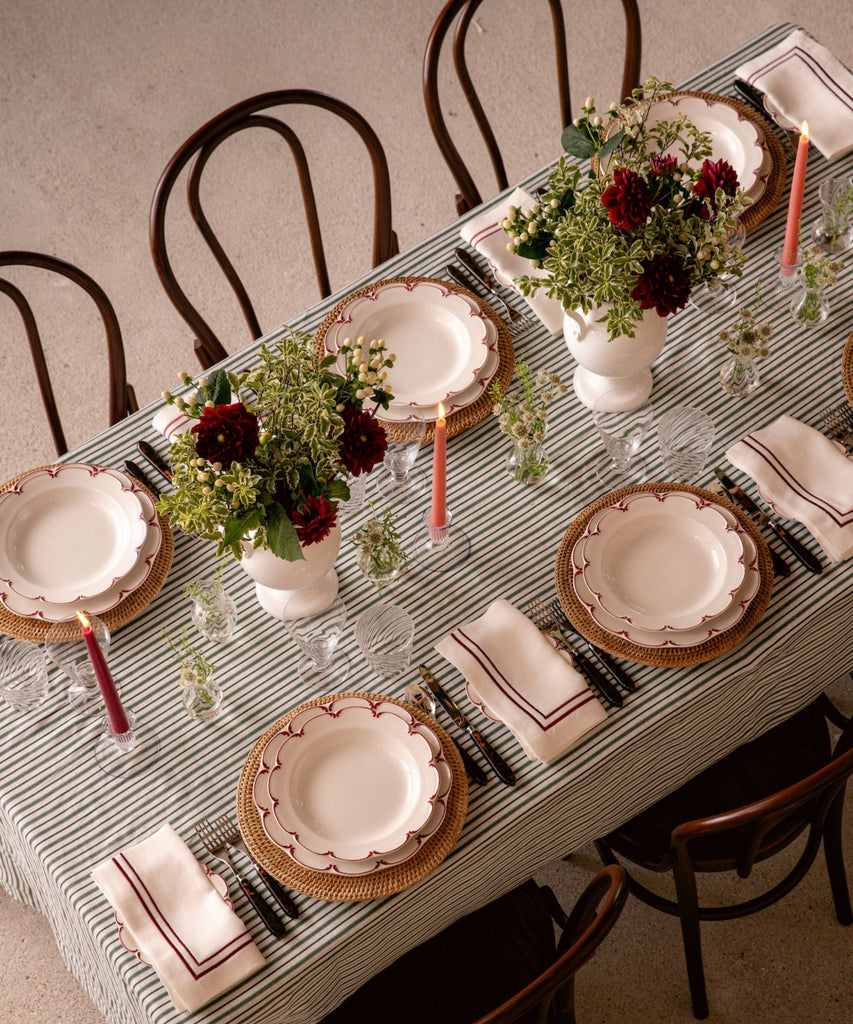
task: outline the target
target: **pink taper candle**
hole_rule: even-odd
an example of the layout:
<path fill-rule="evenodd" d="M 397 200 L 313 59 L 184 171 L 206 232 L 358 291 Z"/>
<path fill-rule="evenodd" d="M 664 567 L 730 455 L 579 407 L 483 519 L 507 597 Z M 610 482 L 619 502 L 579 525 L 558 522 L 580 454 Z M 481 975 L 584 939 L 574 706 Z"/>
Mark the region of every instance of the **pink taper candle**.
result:
<path fill-rule="evenodd" d="M 110 725 L 110 731 L 115 735 L 121 735 L 129 732 L 130 727 L 105 659 L 93 631 L 90 621 L 78 611 L 77 616 L 82 626 L 83 635 L 103 699 Z"/>
<path fill-rule="evenodd" d="M 435 426 L 430 524 L 434 528 L 442 528 L 446 526 L 446 419 L 443 405 L 438 403 L 438 417 Z"/>
<path fill-rule="evenodd" d="M 799 232 L 803 201 L 809 141 L 808 130 L 808 123 L 803 121 L 795 161 L 790 194 L 782 259 L 782 268 L 792 268 L 788 271 L 789 275 L 797 262 Z"/>

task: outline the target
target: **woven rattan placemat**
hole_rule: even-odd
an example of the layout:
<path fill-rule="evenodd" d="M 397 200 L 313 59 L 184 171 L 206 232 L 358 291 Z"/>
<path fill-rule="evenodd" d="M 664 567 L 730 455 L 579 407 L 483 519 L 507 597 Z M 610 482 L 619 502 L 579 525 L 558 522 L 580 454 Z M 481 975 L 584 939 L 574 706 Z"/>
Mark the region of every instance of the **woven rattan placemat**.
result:
<path fill-rule="evenodd" d="M 764 191 L 756 202 L 745 209 L 740 219 L 747 231 L 751 230 L 763 221 L 777 206 L 783 194 L 787 176 L 787 163 L 784 147 L 776 135 L 772 124 L 749 106 L 731 97 L 698 91 L 681 91 L 671 95 L 695 96 L 712 102 L 719 102 L 731 107 L 742 117 L 752 123 L 761 130 L 766 145 L 772 157 L 772 165 Z"/>
<path fill-rule="evenodd" d="M 433 278 L 412 276 L 387 279 L 371 283 L 352 293 L 334 307 L 324 319 L 315 335 L 315 344 L 318 355 L 325 355 L 325 336 L 344 308 L 356 297 L 370 293 L 381 285 L 397 282 L 411 283 L 424 282 L 433 282 L 450 291 L 460 293 L 475 301 L 483 312 L 492 322 L 497 330 L 499 362 L 498 368 L 493 378 L 505 394 L 508 389 L 513 376 L 515 356 L 507 325 L 493 308 L 477 295 L 453 283 Z M 446 432 L 448 437 L 454 436 L 479 423 L 491 414 L 494 403 L 487 390 L 474 403 L 448 415 L 446 421 Z M 402 441 L 407 439 L 407 424 L 383 422 L 390 440 Z M 435 429 L 433 423 L 428 423 L 424 443 L 430 443 L 434 440 Z"/>
<path fill-rule="evenodd" d="M 851 332 L 845 345 L 842 358 L 842 377 L 845 393 L 848 401 L 853 407 L 853 332 Z"/>
<path fill-rule="evenodd" d="M 324 696 L 307 702 L 289 712 L 267 730 L 255 744 L 246 759 L 237 785 L 236 808 L 240 830 L 248 848 L 259 864 L 282 883 L 303 894 L 328 901 L 351 902 L 365 901 L 397 893 L 413 885 L 434 871 L 454 847 L 463 827 L 468 805 L 467 777 L 457 748 L 443 728 L 423 712 L 385 695 L 365 693 L 341 693 Z M 436 833 L 407 861 L 361 877 L 347 877 L 304 869 L 270 840 L 264 831 L 260 814 L 253 800 L 253 787 L 265 746 L 299 711 L 347 696 L 353 696 L 398 704 L 431 729 L 439 739 L 453 776 L 445 818 Z"/>
<path fill-rule="evenodd" d="M 98 615 L 112 633 L 136 617 L 153 601 L 165 582 L 172 562 L 174 551 L 174 539 L 167 519 L 158 512 L 158 518 L 162 533 L 162 540 L 150 573 L 144 583 L 111 609 Z M 0 604 L 0 632 L 8 635 L 39 642 L 44 640 L 53 623 L 40 620 L 16 616 Z M 0 486 L 0 492 L 7 490 L 29 473 L 22 473 Z M 144 488 L 156 505 L 157 495 Z M 43 470 L 50 467 L 36 467 Z"/>
<path fill-rule="evenodd" d="M 666 482 L 654 482 L 626 487 L 602 496 L 584 509 L 573 522 L 564 535 L 557 554 L 555 570 L 555 585 L 561 605 L 577 631 L 594 644 L 615 655 L 649 666 L 689 666 L 712 660 L 737 646 L 759 622 L 767 606 L 772 589 L 773 575 L 772 561 L 767 544 L 757 526 L 742 510 L 710 491 L 682 484 Z M 572 582 L 573 573 L 571 559 L 572 549 L 594 514 L 631 494 L 656 491 L 681 491 L 696 495 L 725 508 L 736 515 L 741 526 L 755 542 L 758 554 L 760 578 L 759 589 L 740 621 L 729 629 L 700 644 L 690 647 L 647 648 L 602 629 L 594 620 L 575 594 Z"/>

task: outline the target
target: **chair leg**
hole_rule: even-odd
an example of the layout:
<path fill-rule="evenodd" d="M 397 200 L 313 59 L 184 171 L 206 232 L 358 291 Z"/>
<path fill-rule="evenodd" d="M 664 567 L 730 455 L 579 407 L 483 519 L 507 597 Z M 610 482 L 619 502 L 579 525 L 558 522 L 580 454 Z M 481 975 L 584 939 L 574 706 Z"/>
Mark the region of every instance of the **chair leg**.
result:
<path fill-rule="evenodd" d="M 709 1013 L 702 955 L 698 901 L 695 877 L 691 866 L 679 859 L 674 868 L 674 875 L 686 964 L 694 1017 L 698 1019 L 706 1019 Z"/>
<path fill-rule="evenodd" d="M 837 919 L 842 925 L 849 926 L 853 923 L 853 916 L 843 857 L 842 824 L 844 791 L 842 790 L 828 810 L 823 829 L 823 838 L 824 852 Z"/>

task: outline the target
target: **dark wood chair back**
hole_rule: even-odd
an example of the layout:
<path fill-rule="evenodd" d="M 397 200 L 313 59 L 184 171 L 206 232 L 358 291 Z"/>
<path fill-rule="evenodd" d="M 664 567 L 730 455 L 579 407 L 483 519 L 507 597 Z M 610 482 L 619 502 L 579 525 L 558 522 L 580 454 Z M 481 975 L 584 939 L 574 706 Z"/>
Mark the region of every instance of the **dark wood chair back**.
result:
<path fill-rule="evenodd" d="M 228 355 L 224 346 L 178 282 L 169 254 L 166 239 L 166 216 L 170 195 L 183 170 L 187 167 L 187 200 L 193 220 L 236 296 L 253 341 L 263 333 L 254 307 L 242 280 L 202 208 L 200 189 L 202 174 L 215 150 L 226 140 L 239 133 L 251 129 L 271 131 L 287 145 L 294 160 L 301 189 L 315 271 L 322 299 L 332 294 L 316 197 L 305 150 L 296 132 L 278 116 L 269 112 L 275 108 L 298 105 L 321 108 L 335 114 L 354 129 L 365 146 L 371 162 L 373 181 L 373 266 L 379 266 L 398 251 L 397 239 L 392 227 L 391 194 L 387 160 L 379 138 L 364 117 L 346 103 L 322 93 L 305 89 L 290 89 L 269 92 L 246 99 L 213 117 L 182 144 L 167 165 L 156 188 L 150 213 L 149 226 L 150 247 L 157 272 L 168 296 L 180 314 L 194 332 L 196 353 L 204 369 Z M 346 167 L 342 167 L 340 179 L 346 180 Z"/>
<path fill-rule="evenodd" d="M 138 408 L 135 395 L 127 380 L 124 348 L 118 320 L 110 300 L 97 282 L 84 272 L 66 261 L 44 254 L 27 251 L 0 251 L 0 267 L 30 267 L 43 269 L 69 279 L 89 295 L 95 304 L 103 322 L 106 337 L 109 387 L 109 425 L 114 424 Z M 68 447 L 50 376 L 40 333 L 33 309 L 22 288 L 0 277 L 0 291 L 6 294 L 16 306 L 24 324 L 37 380 L 57 454 L 64 455 Z"/>
<path fill-rule="evenodd" d="M 658 910 L 680 917 L 694 1014 L 699 1020 L 709 1015 L 698 922 L 737 918 L 760 911 L 781 899 L 802 881 L 823 846 L 837 920 L 844 925 L 853 924 L 853 917 L 843 857 L 842 820 L 846 782 L 853 773 L 853 721 L 839 716 L 823 696 L 773 730 L 737 750 L 646 811 L 595 843 L 605 863 L 617 863 L 617 855 L 653 871 L 672 871 L 677 899 L 668 899 L 631 878 L 631 892 Z M 699 903 L 696 874 L 729 871 L 747 879 L 754 865 L 780 853 L 806 832 L 807 836 L 799 857 L 782 878 L 750 899 L 708 907 Z M 780 788 L 743 804 L 743 793 L 757 789 L 774 776 L 785 782 Z M 824 716 L 844 727 L 832 751 Z M 704 813 L 690 820 L 672 820 L 692 806 Z M 810 767 L 806 773 L 792 780 L 798 765 Z"/>
<path fill-rule="evenodd" d="M 484 141 L 495 176 L 498 192 L 508 187 L 507 176 L 502 155 L 488 117 L 472 80 L 465 54 L 466 41 L 471 22 L 484 0 L 448 0 L 438 17 L 429 36 L 423 63 L 423 90 L 428 118 L 434 137 L 459 189 L 456 199 L 457 211 L 460 215 L 482 203 L 483 197 L 450 134 L 439 96 L 439 69 L 442 47 L 455 20 L 452 51 L 454 68 L 463 92 Z M 546 0 L 550 9 L 554 38 L 560 125 L 561 130 L 572 121 L 569 77 L 569 66 L 564 15 L 561 0 Z M 621 98 L 627 98 L 639 84 L 641 52 L 641 20 L 636 0 L 621 0 L 624 11 L 626 36 L 621 93 Z M 501 35 L 504 61 L 511 61 L 511 44 Z M 588 8 L 584 5 L 579 13 L 588 15 Z"/>

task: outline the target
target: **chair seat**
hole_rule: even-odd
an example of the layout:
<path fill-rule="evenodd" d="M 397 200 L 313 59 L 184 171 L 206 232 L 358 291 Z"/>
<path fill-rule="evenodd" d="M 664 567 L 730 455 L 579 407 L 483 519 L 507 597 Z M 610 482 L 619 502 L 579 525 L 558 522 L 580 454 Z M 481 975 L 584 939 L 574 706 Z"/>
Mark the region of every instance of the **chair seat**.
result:
<path fill-rule="evenodd" d="M 832 757 L 830 736 L 820 701 L 816 701 L 782 723 L 751 742 L 745 744 L 605 837 L 605 842 L 614 851 L 652 870 L 665 871 L 672 869 L 671 838 L 673 829 L 684 822 L 714 815 L 744 806 L 784 789 L 825 766 Z M 691 841 L 691 853 L 698 870 L 725 870 L 719 864 L 730 859 L 732 848 L 737 846 L 737 835 L 736 830 L 702 837 Z M 764 856 L 770 856 L 807 825 L 809 808 L 805 807 L 800 816 L 785 824 L 784 832 L 776 836 L 770 833 L 770 847 Z"/>
<path fill-rule="evenodd" d="M 383 1024 L 470 1024 L 511 997 L 539 976 L 557 957 L 553 922 L 541 890 L 531 879 L 502 897 L 459 920 L 432 939 L 410 951 L 372 979 L 323 1020 L 322 1024 L 351 1024 L 362 1021 Z"/>

